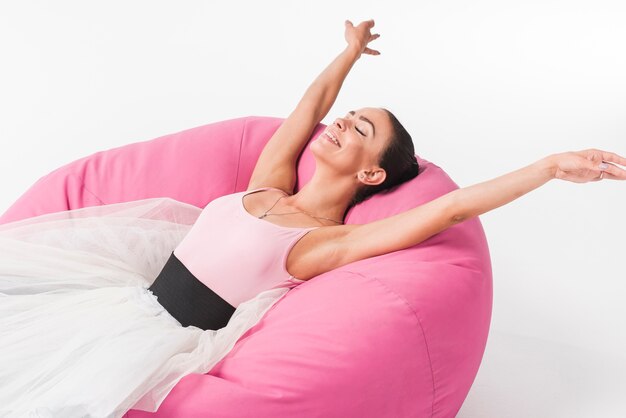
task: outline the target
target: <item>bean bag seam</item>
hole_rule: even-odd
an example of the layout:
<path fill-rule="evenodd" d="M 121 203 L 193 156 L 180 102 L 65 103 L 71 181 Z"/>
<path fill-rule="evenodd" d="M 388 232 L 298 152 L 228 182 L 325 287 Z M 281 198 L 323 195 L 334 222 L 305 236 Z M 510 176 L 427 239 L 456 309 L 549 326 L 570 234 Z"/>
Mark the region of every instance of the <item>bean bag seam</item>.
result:
<path fill-rule="evenodd" d="M 96 198 L 101 205 L 105 205 L 105 203 L 95 194 L 88 189 L 85 184 L 84 179 L 83 177 L 79 177 L 82 188 L 85 190 L 95 198 Z"/>
<path fill-rule="evenodd" d="M 433 394 L 431 408 L 431 418 L 433 417 L 434 413 L 434 405 L 436 397 L 436 390 L 434 374 L 432 364 L 428 342 L 425 336 L 424 330 L 418 315 L 411 305 L 406 301 L 406 299 L 390 288 L 382 281 L 376 277 L 370 276 L 368 277 L 375 280 L 382 285 L 391 293 L 406 305 L 414 315 L 417 321 L 423 336 L 427 354 L 428 356 L 428 362 L 431 372 L 431 379 L 433 386 Z M 351 273 L 360 276 L 365 279 L 369 278 L 360 273 L 354 272 L 349 272 Z"/>
<path fill-rule="evenodd" d="M 236 176 L 234 184 L 234 188 L 233 193 L 237 192 L 237 188 L 240 168 L 241 159 L 241 155 L 243 146 L 243 140 L 247 125 L 248 119 L 249 121 L 250 116 L 246 116 L 243 122 L 243 127 L 241 131 L 238 158 L 237 163 Z"/>

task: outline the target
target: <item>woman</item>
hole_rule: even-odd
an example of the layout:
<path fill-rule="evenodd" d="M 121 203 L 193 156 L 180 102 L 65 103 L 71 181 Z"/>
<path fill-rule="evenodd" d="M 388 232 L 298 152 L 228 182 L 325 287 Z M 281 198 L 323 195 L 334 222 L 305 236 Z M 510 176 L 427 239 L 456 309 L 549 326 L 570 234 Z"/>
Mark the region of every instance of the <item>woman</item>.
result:
<path fill-rule="evenodd" d="M 410 247 L 455 224 L 505 204 L 555 178 L 581 183 L 605 178 L 626 180 L 626 171 L 614 164 L 626 165 L 626 159 L 610 152 L 592 150 L 554 154 L 523 168 L 490 181 L 454 191 L 428 203 L 385 219 L 362 225 L 343 225 L 343 219 L 350 206 L 416 176 L 418 169 L 411 138 L 391 112 L 377 108 L 360 108 L 337 119 L 310 146 L 317 163 L 314 177 L 294 195 L 295 162 L 314 129 L 330 109 L 349 70 L 362 54 L 379 54 L 367 46 L 379 35 L 369 33 L 375 22 L 371 20 L 355 26 L 346 20 L 345 35 L 348 46 L 320 75 L 264 148 L 246 191 L 220 197 L 202 209 L 164 197 L 55 213 L 0 226 L 0 417 L 29 415 L 73 417 L 122 416 L 129 408 L 155 411 L 175 384 L 188 373 L 207 373 L 289 288 L 318 275 L 354 261 Z M 252 257 L 243 266 L 234 259 L 246 245 Z M 206 247 L 214 244 L 207 237 L 220 235 L 219 247 Z M 286 269 L 274 260 L 286 259 Z"/>

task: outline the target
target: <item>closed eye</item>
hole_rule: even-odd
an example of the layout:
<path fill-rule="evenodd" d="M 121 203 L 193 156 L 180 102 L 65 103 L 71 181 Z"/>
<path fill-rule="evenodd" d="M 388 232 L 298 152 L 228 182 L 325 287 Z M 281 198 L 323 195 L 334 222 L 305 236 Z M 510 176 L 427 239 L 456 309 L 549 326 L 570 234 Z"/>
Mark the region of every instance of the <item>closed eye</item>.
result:
<path fill-rule="evenodd" d="M 359 131 L 359 130 L 355 125 L 354 130 L 361 134 L 361 136 L 365 136 L 365 134 L 363 132 Z M 346 116 L 346 118 L 350 117 L 351 113 L 348 113 Z"/>

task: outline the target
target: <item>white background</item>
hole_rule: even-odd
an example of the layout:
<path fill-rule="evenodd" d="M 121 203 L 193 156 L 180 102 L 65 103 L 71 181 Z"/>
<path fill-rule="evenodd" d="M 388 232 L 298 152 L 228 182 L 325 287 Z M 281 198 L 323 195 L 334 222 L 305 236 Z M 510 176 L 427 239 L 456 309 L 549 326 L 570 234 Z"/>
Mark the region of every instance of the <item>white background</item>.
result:
<path fill-rule="evenodd" d="M 461 188 L 479 183 L 525 166 L 549 154 L 595 148 L 626 156 L 626 5 L 619 0 L 463 1 L 322 1 L 310 2 L 246 1 L 106 1 L 30 1 L 0 2 L 0 214 L 38 179 L 54 169 L 92 153 L 226 119 L 251 115 L 287 117 L 311 82 L 345 48 L 344 21 L 376 20 L 373 32 L 382 35 L 369 46 L 382 52 L 379 56 L 363 55 L 353 68 L 324 124 L 358 107 L 388 107 L 412 134 L 418 155 L 442 167 Z M 616 387 L 626 390 L 626 375 L 616 371 L 626 367 L 626 246 L 626 182 L 608 180 L 583 184 L 554 180 L 507 205 L 480 216 L 488 238 L 493 265 L 494 299 L 491 333 L 479 373 L 459 417 L 579 416 L 618 416 Z"/>

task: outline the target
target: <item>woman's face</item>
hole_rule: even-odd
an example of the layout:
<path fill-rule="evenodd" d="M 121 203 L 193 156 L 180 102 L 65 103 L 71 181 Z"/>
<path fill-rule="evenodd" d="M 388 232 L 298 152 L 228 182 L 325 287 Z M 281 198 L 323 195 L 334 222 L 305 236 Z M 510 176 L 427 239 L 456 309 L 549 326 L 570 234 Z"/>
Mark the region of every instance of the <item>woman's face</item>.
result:
<path fill-rule="evenodd" d="M 339 117 L 321 133 L 311 145 L 311 149 L 318 163 L 325 163 L 341 175 L 350 174 L 357 174 L 364 170 L 368 171 L 374 167 L 378 167 L 379 158 L 386 147 L 392 135 L 392 124 L 384 109 L 366 107 L 352 111 L 348 111 L 343 117 Z M 328 131 L 338 139 L 339 146 L 332 142 L 328 136 Z"/>

